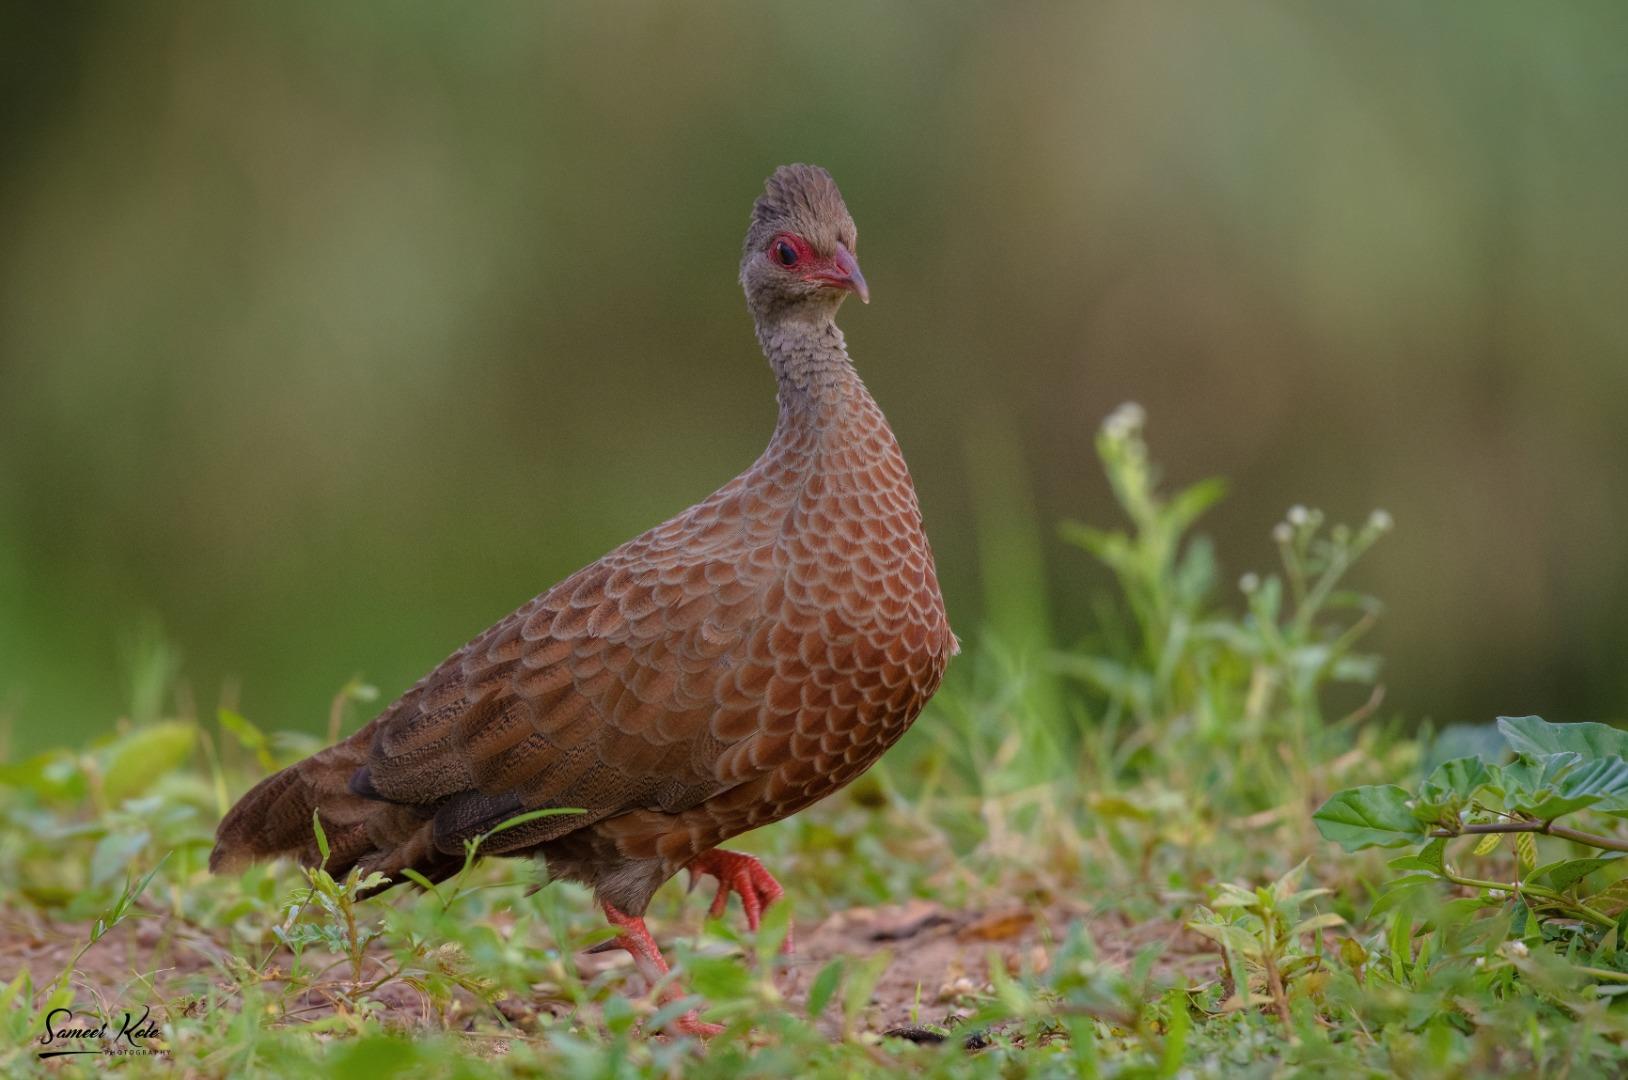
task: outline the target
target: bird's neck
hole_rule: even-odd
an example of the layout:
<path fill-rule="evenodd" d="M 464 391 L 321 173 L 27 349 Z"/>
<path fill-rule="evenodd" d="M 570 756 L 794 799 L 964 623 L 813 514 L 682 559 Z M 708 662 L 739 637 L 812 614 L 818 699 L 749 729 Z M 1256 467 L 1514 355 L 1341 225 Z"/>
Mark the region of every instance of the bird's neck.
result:
<path fill-rule="evenodd" d="M 806 318 L 792 317 L 759 320 L 756 328 L 759 341 L 777 379 L 782 413 L 825 410 L 841 407 L 861 385 L 847 353 L 843 335 L 829 314 L 820 313 Z"/>

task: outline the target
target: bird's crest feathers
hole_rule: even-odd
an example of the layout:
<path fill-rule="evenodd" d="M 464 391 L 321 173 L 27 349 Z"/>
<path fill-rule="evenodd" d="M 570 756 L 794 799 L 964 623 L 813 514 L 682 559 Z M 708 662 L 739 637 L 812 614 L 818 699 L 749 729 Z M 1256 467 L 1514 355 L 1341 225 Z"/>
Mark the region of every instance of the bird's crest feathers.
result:
<path fill-rule="evenodd" d="M 853 252 L 857 246 L 857 229 L 834 180 L 826 170 L 816 165 L 791 164 L 778 167 L 766 181 L 764 191 L 755 201 L 746 246 L 748 255 L 762 249 L 778 233 L 790 233 L 804 237 L 822 256 L 831 256 L 839 242 Z"/>

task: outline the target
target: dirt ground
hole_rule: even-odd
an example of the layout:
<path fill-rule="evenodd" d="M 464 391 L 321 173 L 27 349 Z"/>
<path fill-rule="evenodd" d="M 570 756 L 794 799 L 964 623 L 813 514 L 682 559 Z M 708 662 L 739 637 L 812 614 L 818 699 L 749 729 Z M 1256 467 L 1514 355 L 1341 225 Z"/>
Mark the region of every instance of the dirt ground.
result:
<path fill-rule="evenodd" d="M 1215 959 L 1201 939 L 1173 923 L 1131 923 L 1116 915 L 1096 915 L 1059 904 L 1038 911 L 1024 908 L 953 910 L 931 901 L 913 900 L 903 905 L 841 910 L 813 927 L 796 927 L 796 948 L 776 982 L 791 1007 L 801 1009 L 814 976 L 836 957 L 864 957 L 885 948 L 893 957 L 877 986 L 862 1026 L 875 1032 L 917 1033 L 919 1024 L 953 1026 L 964 1013 L 962 999 L 987 984 L 992 951 L 1010 971 L 1047 969 L 1071 922 L 1083 918 L 1105 962 L 1126 965 L 1139 950 L 1156 940 L 1165 942 L 1156 970 L 1198 981 L 1214 971 Z M 197 973 L 214 973 L 215 983 L 229 985 L 220 968 L 230 963 L 226 945 L 198 929 L 158 918 L 122 923 L 79 958 L 74 979 L 81 1002 L 123 1008 L 132 985 L 149 984 L 146 998 L 162 1016 L 162 1001 L 176 1006 L 197 991 Z M 0 912 L 0 982 L 27 966 L 39 984 L 63 969 L 86 938 L 83 924 L 55 924 L 31 912 Z M 420 991 L 397 979 L 371 993 L 388 1020 L 410 1028 L 445 1024 Z M 521 1031 L 533 1028 L 542 1012 L 560 1016 L 571 1007 L 540 985 L 531 1001 L 505 1000 L 497 1005 L 504 1017 Z M 630 992 L 644 989 L 624 953 L 581 954 L 574 958 L 585 980 L 619 969 L 625 972 Z M 299 1020 L 311 1021 L 332 1011 L 333 1002 L 313 994 L 291 1013 Z M 841 1028 L 840 1008 L 827 1008 L 821 1027 L 835 1035 Z M 287 969 L 288 956 L 274 956 L 269 967 Z M 306 962 L 320 968 L 324 959 L 307 951 Z M 334 978 L 344 978 L 348 965 L 336 962 Z M 377 950 L 379 970 L 384 970 L 383 950 Z M 469 998 L 468 1016 L 480 1007 Z"/>

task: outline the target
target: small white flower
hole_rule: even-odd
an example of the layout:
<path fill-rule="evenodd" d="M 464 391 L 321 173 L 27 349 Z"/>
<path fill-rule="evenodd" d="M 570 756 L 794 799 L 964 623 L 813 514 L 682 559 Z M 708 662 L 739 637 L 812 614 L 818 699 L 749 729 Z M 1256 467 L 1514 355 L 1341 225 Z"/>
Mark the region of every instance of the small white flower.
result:
<path fill-rule="evenodd" d="M 1291 542 L 1293 538 L 1293 529 L 1288 523 L 1280 523 L 1272 529 L 1272 536 L 1275 541 L 1280 544 L 1287 544 Z"/>
<path fill-rule="evenodd" d="M 1517 940 L 1509 943 L 1508 948 L 1509 953 L 1513 956 L 1524 958 L 1528 956 L 1530 952 L 1529 947 L 1522 941 Z"/>
<path fill-rule="evenodd" d="M 1382 509 L 1376 509 L 1370 515 L 1368 521 L 1368 527 L 1378 532 L 1387 532 L 1393 527 L 1394 523 L 1392 516 L 1386 511 Z"/>
<path fill-rule="evenodd" d="M 1309 523 L 1311 519 L 1311 513 L 1304 505 L 1296 504 L 1287 511 L 1287 520 L 1290 525 L 1300 527 Z"/>
<path fill-rule="evenodd" d="M 1246 594 L 1250 594 L 1257 590 L 1261 584 L 1259 576 L 1253 572 L 1247 572 L 1240 577 L 1238 584 L 1239 589 Z"/>
<path fill-rule="evenodd" d="M 1142 428 L 1146 419 L 1145 410 L 1136 402 L 1126 402 L 1113 411 L 1105 420 L 1103 426 L 1104 433 L 1113 439 L 1123 439 L 1133 434 Z"/>

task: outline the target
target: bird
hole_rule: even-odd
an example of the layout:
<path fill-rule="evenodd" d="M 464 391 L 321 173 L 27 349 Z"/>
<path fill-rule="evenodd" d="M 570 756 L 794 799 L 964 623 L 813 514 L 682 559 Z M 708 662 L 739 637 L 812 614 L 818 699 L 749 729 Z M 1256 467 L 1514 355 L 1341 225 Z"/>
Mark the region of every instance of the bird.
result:
<path fill-rule="evenodd" d="M 679 997 L 643 916 L 655 891 L 681 870 L 718 880 L 714 916 L 736 895 L 752 930 L 785 889 L 756 857 L 721 847 L 731 838 L 801 811 L 852 782 L 903 736 L 938 689 L 959 642 L 950 628 L 913 481 L 891 427 L 854 367 L 835 317 L 845 297 L 871 298 L 856 256 L 857 229 L 833 178 L 818 165 L 777 167 L 753 203 L 738 274 L 758 341 L 777 382 L 778 417 L 770 442 L 753 464 L 705 499 L 567 577 L 465 644 L 352 735 L 260 781 L 224 814 L 209 861 L 216 873 L 284 855 L 335 874 L 379 872 L 390 888 L 412 870 L 418 883 L 443 881 L 465 866 L 466 842 L 481 836 L 480 854 L 541 859 L 548 878 L 585 884 L 616 934 L 600 947 L 627 950 L 645 981 Z M 690 1011 L 670 1022 L 672 1032 L 709 1038 L 722 1030 Z M 566 811 L 494 828 L 534 810 Z M 320 852 L 312 815 L 320 822 L 328 851 Z"/>

